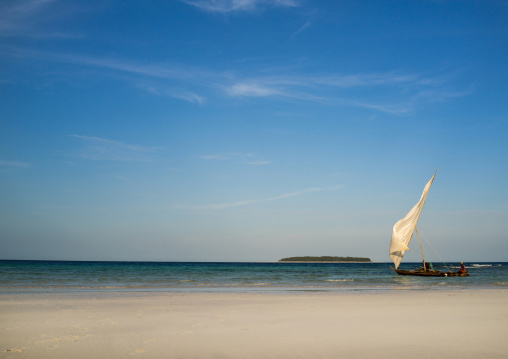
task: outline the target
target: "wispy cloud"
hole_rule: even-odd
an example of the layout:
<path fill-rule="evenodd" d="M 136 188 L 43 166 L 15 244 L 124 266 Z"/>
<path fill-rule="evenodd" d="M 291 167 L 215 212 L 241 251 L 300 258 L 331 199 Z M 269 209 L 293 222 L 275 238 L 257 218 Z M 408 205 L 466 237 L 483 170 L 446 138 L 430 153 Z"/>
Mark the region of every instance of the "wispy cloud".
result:
<path fill-rule="evenodd" d="M 28 58 L 83 67 L 95 68 L 118 78 L 117 74 L 126 74 L 131 76 L 123 78 L 133 83 L 139 88 L 156 96 L 176 98 L 200 105 L 205 103 L 206 97 L 200 93 L 220 86 L 232 76 L 228 73 L 209 71 L 190 66 L 180 66 L 172 64 L 157 64 L 137 63 L 115 58 L 77 55 L 65 53 L 33 51 L 19 48 L 0 48 L 0 54 L 22 58 Z"/>
<path fill-rule="evenodd" d="M 440 101 L 468 95 L 472 91 L 454 91 L 446 88 L 446 76 L 435 75 L 405 74 L 394 72 L 387 73 L 346 75 L 328 74 L 319 76 L 311 75 L 264 76 L 253 78 L 239 78 L 224 86 L 224 90 L 229 96 L 238 97 L 258 97 L 313 102 L 326 105 L 345 107 L 361 107 L 393 114 L 400 114 L 411 112 L 421 103 Z"/>
<path fill-rule="evenodd" d="M 82 147 L 79 153 L 79 156 L 85 159 L 97 161 L 109 161 L 132 162 L 147 161 L 151 160 L 150 155 L 153 155 L 158 149 L 153 147 L 149 147 L 127 144 L 123 142 L 97 137 L 78 135 L 72 135 L 70 136 L 81 141 Z"/>
<path fill-rule="evenodd" d="M 272 162 L 268 161 L 250 161 L 246 163 L 249 165 L 254 165 L 258 166 L 270 164 Z"/>
<path fill-rule="evenodd" d="M 326 191 L 331 191 L 336 190 L 342 188 L 342 186 L 335 186 L 331 187 L 321 187 L 311 188 L 289 193 L 284 194 L 272 197 L 270 197 L 255 199 L 239 201 L 226 203 L 192 206 L 176 206 L 174 207 L 181 208 L 199 210 L 218 210 L 235 207 L 245 206 L 258 203 L 269 202 L 276 201 L 311 193 L 315 192 Z"/>
<path fill-rule="evenodd" d="M 206 155 L 200 156 L 200 158 L 210 160 L 227 160 L 231 157 L 226 156 L 222 154 L 214 154 L 212 155 Z"/>
<path fill-rule="evenodd" d="M 20 169 L 24 169 L 30 167 L 28 163 L 16 161 L 12 161 L 0 160 L 0 172 L 6 172 L 10 170 Z"/>
<path fill-rule="evenodd" d="M 210 160 L 218 160 L 222 161 L 229 160 L 235 160 L 248 165 L 266 165 L 272 162 L 263 160 L 258 158 L 256 154 L 252 153 L 217 153 L 219 154 L 204 155 L 200 156 L 201 159 Z"/>
<path fill-rule="evenodd" d="M 132 62 L 119 59 L 89 56 L 79 56 L 70 54 L 48 53 L 36 53 L 35 56 L 59 62 L 78 65 L 90 66 L 143 76 L 154 78 L 174 80 L 179 79 L 188 80 L 194 78 L 198 78 L 202 79 L 210 76 L 209 72 L 199 70 L 199 69 L 188 67 L 182 67 L 174 65 L 148 64 L 137 64 Z"/>
<path fill-rule="evenodd" d="M 312 18 L 304 23 L 291 37 L 293 39 L 298 35 L 305 30 L 310 27 L 315 20 L 316 19 Z"/>
<path fill-rule="evenodd" d="M 25 31 L 26 27 L 29 25 L 30 21 L 34 15 L 39 12 L 48 4 L 52 2 L 51 0 L 47 0 L 43 1 L 39 0 L 32 0 L 28 1 L 17 1 L 13 2 L 5 1 L 0 3 L 0 35 L 5 36 L 10 36 Z"/>
<path fill-rule="evenodd" d="M 182 90 L 168 89 L 159 88 L 156 86 L 143 84 L 139 86 L 139 87 L 146 91 L 158 96 L 163 97 L 169 97 L 184 100 L 191 103 L 201 104 L 200 105 L 205 103 L 205 97 L 193 92 L 189 91 Z"/>
<path fill-rule="evenodd" d="M 42 39 L 43 38 L 81 38 L 80 35 L 54 29 L 51 29 L 51 23 L 60 16 L 67 16 L 76 10 L 71 10 L 68 4 L 63 3 L 59 0 L 19 0 L 15 1 L 4 1 L 0 2 L 0 37 L 7 37 L 18 36 Z M 55 5 L 60 5 L 57 11 Z M 49 24 L 50 26 L 41 26 Z"/>
<path fill-rule="evenodd" d="M 89 66 L 109 72 L 133 75 L 126 79 L 133 82 L 140 88 L 155 95 L 175 98 L 202 105 L 206 102 L 227 99 L 246 99 L 253 98 L 292 101 L 296 100 L 323 105 L 342 107 L 362 107 L 377 111 L 400 115 L 412 111 L 420 105 L 438 101 L 443 101 L 462 96 L 467 96 L 471 91 L 454 91 L 452 87 L 453 76 L 448 73 L 425 74 L 396 72 L 347 74 L 328 73 L 314 74 L 304 69 L 277 69 L 277 75 L 270 75 L 274 70 L 259 68 L 251 68 L 247 77 L 242 72 L 230 70 L 216 71 L 197 67 L 181 66 L 170 64 L 156 64 L 136 63 L 119 59 L 28 51 L 19 49 L 0 49 L 1 53 L 81 66 Z"/>
<path fill-rule="evenodd" d="M 253 11 L 265 7 L 273 6 L 282 7 L 293 7 L 300 6 L 296 0 L 180 0 L 186 3 L 202 10 L 210 12 L 225 13 Z"/>
<path fill-rule="evenodd" d="M 235 83 L 225 88 L 227 93 L 232 96 L 262 97 L 277 96 L 286 96 L 285 91 L 271 87 L 269 83 L 261 83 L 253 81 L 249 82 L 243 82 Z"/>
<path fill-rule="evenodd" d="M 205 98 L 195 93 L 190 92 L 174 93 L 174 92 L 169 96 L 171 97 L 184 100 L 188 102 L 199 104 L 201 105 L 205 102 Z"/>

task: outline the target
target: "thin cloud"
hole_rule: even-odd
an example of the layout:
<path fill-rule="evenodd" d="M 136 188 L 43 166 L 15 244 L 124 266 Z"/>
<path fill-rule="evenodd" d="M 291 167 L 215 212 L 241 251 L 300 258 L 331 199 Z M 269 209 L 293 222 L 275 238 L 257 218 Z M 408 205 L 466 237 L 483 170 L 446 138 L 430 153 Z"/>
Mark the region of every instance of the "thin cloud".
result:
<path fill-rule="evenodd" d="M 257 155 L 253 153 L 217 153 L 219 154 L 204 155 L 200 156 L 201 159 L 208 160 L 217 160 L 221 161 L 230 160 L 236 160 L 237 162 L 249 165 L 265 165 L 270 163 L 270 161 L 263 160 L 259 159 Z"/>
<path fill-rule="evenodd" d="M 245 206 L 253 204 L 260 203 L 276 201 L 298 196 L 310 193 L 324 191 L 331 191 L 336 190 L 342 188 L 342 186 L 335 186 L 331 187 L 311 188 L 289 193 L 284 194 L 277 196 L 258 199 L 246 200 L 234 202 L 218 204 L 213 204 L 197 206 L 176 206 L 176 207 L 189 209 L 202 210 L 220 210 L 228 208 Z"/>
<path fill-rule="evenodd" d="M 261 8 L 270 6 L 283 7 L 295 7 L 299 6 L 298 2 L 294 0 L 218 0 L 182 0 L 182 1 L 199 9 L 204 11 L 211 12 L 221 13 L 244 12 L 253 11 Z"/>
<path fill-rule="evenodd" d="M 79 56 L 71 54 L 61 53 L 54 53 L 33 51 L 16 48 L 0 48 L 0 54 L 8 55 L 23 58 L 30 58 L 78 66 L 91 67 L 104 70 L 132 75 L 134 75 L 126 80 L 134 82 L 136 87 L 157 96 L 175 98 L 201 105 L 205 103 L 206 97 L 193 90 L 183 90 L 180 88 L 188 88 L 192 86 L 205 90 L 216 88 L 232 76 L 227 73 L 213 72 L 186 66 L 185 67 L 169 64 L 142 64 L 126 61 L 120 59 L 89 56 Z"/>
<path fill-rule="evenodd" d="M 193 92 L 186 91 L 182 91 L 163 89 L 162 90 L 152 85 L 141 85 L 139 87 L 148 92 L 161 97 L 168 97 L 172 98 L 181 99 L 191 103 L 195 103 L 201 105 L 205 103 L 205 97 Z"/>
<path fill-rule="evenodd" d="M 200 158 L 208 160 L 228 160 L 229 158 L 230 157 L 220 154 L 215 154 L 213 155 L 206 155 L 200 156 Z"/>
<path fill-rule="evenodd" d="M 397 115 L 402 115 L 408 113 L 412 111 L 413 107 L 412 105 L 404 104 L 388 104 L 380 105 L 365 103 L 361 103 L 359 102 L 354 105 L 357 107 L 361 107 L 370 109 L 375 110 L 381 112 Z"/>
<path fill-rule="evenodd" d="M 452 81 L 449 74 L 439 74 L 435 75 L 393 72 L 366 74 L 343 75 L 331 73 L 298 75 L 290 73 L 283 75 L 248 77 L 234 71 L 211 71 L 198 68 L 168 64 L 138 64 L 117 59 L 65 54 L 34 52 L 17 49 L 0 49 L 0 52 L 10 55 L 33 58 L 82 66 L 89 66 L 134 75 L 132 80 L 138 83 L 138 87 L 155 95 L 176 98 L 196 104 L 203 105 L 205 100 L 234 98 L 239 99 L 255 98 L 294 101 L 295 100 L 340 107 L 362 107 L 377 111 L 401 115 L 410 112 L 422 105 L 430 102 L 443 101 L 471 94 L 471 90 L 465 91 L 455 91 L 448 86 Z M 259 69 L 257 73 L 265 73 L 271 71 Z M 144 81 L 151 84 L 139 86 Z"/>
<path fill-rule="evenodd" d="M 413 111 L 419 104 L 446 100 L 471 94 L 471 90 L 458 92 L 446 89 L 446 76 L 427 76 L 415 74 L 403 74 L 391 72 L 375 74 L 340 75 L 332 74 L 320 76 L 270 76 L 247 79 L 242 79 L 225 86 L 224 90 L 229 96 L 246 98 L 253 97 L 274 98 L 312 102 L 327 105 L 343 107 L 362 107 L 377 111 L 399 115 Z M 360 90 L 369 89 L 368 97 Z"/>
<path fill-rule="evenodd" d="M 170 94 L 171 97 L 184 100 L 188 102 L 200 104 L 200 105 L 204 103 L 205 102 L 205 98 L 201 96 L 191 92 L 185 92 L 183 93 L 174 93 Z"/>
<path fill-rule="evenodd" d="M 28 168 L 30 165 L 28 163 L 16 161 L 12 161 L 0 160 L 0 169 L 4 172 L 9 169 L 21 169 Z"/>
<path fill-rule="evenodd" d="M 47 57 L 54 57 L 56 61 L 59 61 L 72 64 L 92 66 L 102 68 L 128 73 L 150 77 L 164 79 L 188 79 L 194 77 L 199 77 L 207 74 L 205 74 L 195 69 L 188 69 L 175 66 L 159 65 L 136 64 L 112 58 L 103 58 L 88 56 L 77 56 L 66 54 L 48 54 Z"/>
<path fill-rule="evenodd" d="M 0 5 L 0 35 L 5 36 L 13 35 L 25 32 L 27 28 L 30 24 L 31 20 L 45 8 L 45 6 L 53 2 L 53 0 L 32 0 L 28 1 L 2 2 Z"/>
<path fill-rule="evenodd" d="M 249 165 L 254 165 L 258 166 L 270 164 L 272 162 L 268 161 L 251 161 L 246 163 Z"/>
<path fill-rule="evenodd" d="M 152 155 L 156 152 L 157 148 L 126 144 L 122 142 L 103 138 L 79 135 L 72 135 L 70 136 L 80 140 L 83 145 L 79 153 L 80 158 L 97 161 L 109 161 L 132 162 L 147 161 L 151 159 L 150 155 Z"/>
<path fill-rule="evenodd" d="M 5 55 L 14 56 L 22 58 L 32 58 L 37 60 L 41 60 L 80 66 L 88 66 L 93 67 L 136 75 L 142 77 L 159 79 L 164 80 L 181 80 L 190 81 L 194 79 L 201 81 L 211 81 L 210 77 L 214 78 L 219 77 L 225 78 L 229 75 L 202 70 L 188 66 L 179 66 L 172 64 L 156 64 L 136 63 L 116 58 L 108 57 L 101 57 L 81 55 L 76 55 L 68 53 L 33 51 L 20 48 L 5 48 L 0 48 L 0 52 Z"/>
<path fill-rule="evenodd" d="M 58 30 L 47 29 L 45 25 L 54 23 L 56 18 L 63 16 L 67 17 L 71 14 L 81 10 L 78 8 L 70 8 L 73 6 L 59 0 L 18 0 L 16 1 L 6 1 L 0 2 L 0 37 L 24 37 L 40 39 L 51 38 L 58 38 L 75 39 L 82 38 L 81 35 Z M 54 5 L 58 3 L 58 10 Z"/>
<path fill-rule="evenodd" d="M 432 86 L 436 81 L 431 78 L 427 78 L 413 74 L 400 74 L 389 72 L 390 73 L 370 74 L 342 75 L 332 74 L 325 74 L 321 76 L 316 76 L 310 75 L 306 76 L 296 75 L 259 77 L 251 79 L 243 79 L 231 85 L 227 90 L 234 95 L 249 95 L 258 96 L 258 93 L 265 94 L 280 94 L 282 87 L 305 88 L 316 88 L 319 86 L 327 86 L 333 88 L 346 89 L 364 87 L 389 86 L 403 86 L 407 85 L 423 87 L 426 86 Z"/>
<path fill-rule="evenodd" d="M 270 88 L 268 84 L 254 83 L 245 82 L 243 83 L 237 83 L 230 86 L 226 88 L 227 93 L 232 96 L 260 97 L 264 97 L 285 95 L 284 92 L 278 89 Z"/>
<path fill-rule="evenodd" d="M 333 105 L 334 103 L 333 99 L 325 96 L 320 96 L 310 92 L 302 88 L 308 86 L 304 82 L 296 83 L 289 79 L 280 79 L 278 80 L 265 79 L 248 80 L 244 82 L 223 86 L 225 93 L 229 96 L 239 98 L 262 98 L 284 100 L 296 100 L 327 105 Z M 315 88 L 310 91 L 316 91 L 319 90 Z"/>
<path fill-rule="evenodd" d="M 313 18 L 304 23 L 291 37 L 293 39 L 302 32 L 311 26 L 315 19 Z"/>
<path fill-rule="evenodd" d="M 452 98 L 456 98 L 465 96 L 473 94 L 473 89 L 474 88 L 470 87 L 462 91 L 449 91 L 440 89 L 434 90 L 423 90 L 414 95 L 414 100 L 425 100 L 429 102 L 442 102 L 448 99 Z"/>

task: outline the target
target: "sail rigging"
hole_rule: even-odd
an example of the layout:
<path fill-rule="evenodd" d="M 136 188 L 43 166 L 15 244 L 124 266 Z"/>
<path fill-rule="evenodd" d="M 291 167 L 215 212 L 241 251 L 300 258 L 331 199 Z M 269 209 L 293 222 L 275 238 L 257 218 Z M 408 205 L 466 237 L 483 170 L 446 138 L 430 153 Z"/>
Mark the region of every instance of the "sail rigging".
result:
<path fill-rule="evenodd" d="M 397 269 L 404 255 L 405 251 L 409 249 L 408 246 L 411 239 L 425 202 L 428 193 L 435 177 L 436 172 L 426 185 L 419 201 L 407 214 L 407 215 L 396 223 L 393 228 L 389 254 L 392 260 L 395 265 L 395 269 Z"/>

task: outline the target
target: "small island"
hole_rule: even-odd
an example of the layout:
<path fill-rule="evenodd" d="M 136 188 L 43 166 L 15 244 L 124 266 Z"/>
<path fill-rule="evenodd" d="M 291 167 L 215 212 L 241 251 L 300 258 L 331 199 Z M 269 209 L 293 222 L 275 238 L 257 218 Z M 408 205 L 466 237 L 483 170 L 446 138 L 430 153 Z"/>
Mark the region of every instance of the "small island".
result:
<path fill-rule="evenodd" d="M 353 257 L 323 256 L 317 256 L 319 257 L 311 256 L 305 256 L 301 257 L 291 257 L 280 259 L 279 262 L 371 262 L 370 258 L 360 257 Z"/>

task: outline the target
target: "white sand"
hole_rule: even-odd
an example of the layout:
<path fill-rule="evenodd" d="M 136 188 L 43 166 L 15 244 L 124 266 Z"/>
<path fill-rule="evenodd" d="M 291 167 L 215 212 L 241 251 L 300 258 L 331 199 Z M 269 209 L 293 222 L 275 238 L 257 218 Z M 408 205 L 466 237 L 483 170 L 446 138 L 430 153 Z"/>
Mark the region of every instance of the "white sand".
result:
<path fill-rule="evenodd" d="M 452 358 L 508 358 L 508 291 L 496 290 L 437 291 L 433 292 L 394 290 L 384 293 L 278 294 L 205 293 L 127 293 L 94 294 L 34 295 L 0 295 L 0 358 L 123 358 L 127 357 L 150 358 Z"/>

